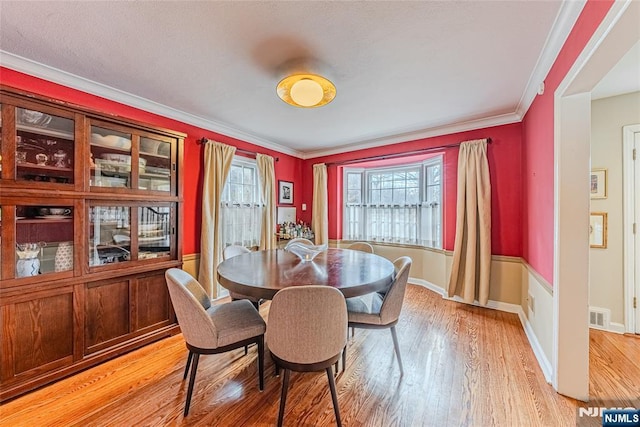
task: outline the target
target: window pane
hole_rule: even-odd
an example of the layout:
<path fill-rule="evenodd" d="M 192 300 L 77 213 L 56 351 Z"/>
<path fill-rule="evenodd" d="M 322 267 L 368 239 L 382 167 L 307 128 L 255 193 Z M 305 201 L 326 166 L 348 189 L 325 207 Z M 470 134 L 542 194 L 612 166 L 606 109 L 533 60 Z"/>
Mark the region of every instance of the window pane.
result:
<path fill-rule="evenodd" d="M 237 203 L 241 202 L 242 192 L 241 193 L 242 190 L 241 185 L 237 184 L 229 184 L 230 192 L 230 196 L 229 201 L 233 203 Z"/>
<path fill-rule="evenodd" d="M 380 203 L 386 204 L 390 204 L 393 200 L 393 196 L 392 191 L 391 189 L 384 189 L 380 191 Z"/>
<path fill-rule="evenodd" d="M 243 169 L 244 175 L 244 179 L 243 183 L 246 184 L 253 184 L 254 180 L 253 173 L 254 173 L 253 169 L 246 167 L 244 168 Z"/>
<path fill-rule="evenodd" d="M 404 204 L 406 199 L 406 190 L 404 189 L 394 189 L 393 192 L 393 203 L 396 204 Z"/>
<path fill-rule="evenodd" d="M 229 178 L 229 182 L 234 183 L 242 183 L 242 167 L 236 166 L 232 166 L 230 172 Z"/>
<path fill-rule="evenodd" d="M 361 191 L 359 190 L 348 190 L 347 195 L 347 203 L 361 203 Z"/>
<path fill-rule="evenodd" d="M 245 203 L 252 203 L 254 202 L 253 197 L 253 186 L 250 186 L 247 185 L 243 186 L 243 198 L 242 202 Z"/>
<path fill-rule="evenodd" d="M 439 184 L 440 182 L 440 166 L 438 165 L 435 165 L 427 167 L 427 184 L 431 185 L 432 184 Z"/>
<path fill-rule="evenodd" d="M 418 188 L 409 188 L 411 189 L 407 189 L 406 203 L 413 204 L 417 204 L 420 202 L 419 197 L 419 192 Z"/>
<path fill-rule="evenodd" d="M 371 192 L 371 196 L 369 202 L 370 203 L 375 204 L 379 204 L 380 202 L 380 190 L 372 190 Z"/>
<path fill-rule="evenodd" d="M 429 186 L 427 189 L 427 197 L 426 202 L 431 203 L 440 203 L 440 186 Z"/>
<path fill-rule="evenodd" d="M 362 177 L 360 173 L 349 173 L 347 177 L 347 188 L 350 189 L 357 190 L 361 189 Z"/>

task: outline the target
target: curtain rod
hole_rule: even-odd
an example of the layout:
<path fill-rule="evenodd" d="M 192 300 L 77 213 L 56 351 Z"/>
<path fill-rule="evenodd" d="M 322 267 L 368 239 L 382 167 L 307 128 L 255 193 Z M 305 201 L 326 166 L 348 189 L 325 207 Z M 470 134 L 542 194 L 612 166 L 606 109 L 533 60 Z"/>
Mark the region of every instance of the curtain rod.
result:
<path fill-rule="evenodd" d="M 236 146 L 236 153 L 242 154 L 249 157 L 255 158 L 257 153 L 258 154 L 263 154 L 253 151 L 237 148 Z M 209 140 L 205 137 L 195 141 L 198 145 L 202 145 L 206 144 Z M 275 157 L 274 159 L 276 163 L 277 162 L 279 161 L 279 157 Z"/>
<path fill-rule="evenodd" d="M 365 157 L 361 158 L 342 161 L 334 162 L 330 162 L 326 163 L 326 167 L 337 165 L 343 165 L 362 162 L 367 161 L 384 160 L 397 158 L 410 156 L 415 155 L 428 153 L 428 152 L 440 150 L 448 148 L 459 147 L 462 142 L 452 144 L 439 146 L 438 146 L 405 152 Z M 491 138 L 485 138 L 488 144 L 492 142 Z"/>

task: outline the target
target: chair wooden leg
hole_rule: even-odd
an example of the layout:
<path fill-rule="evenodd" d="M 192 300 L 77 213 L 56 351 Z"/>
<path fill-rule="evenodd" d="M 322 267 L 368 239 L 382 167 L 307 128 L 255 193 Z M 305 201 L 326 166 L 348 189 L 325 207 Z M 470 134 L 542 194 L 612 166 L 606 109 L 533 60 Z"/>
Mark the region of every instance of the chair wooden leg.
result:
<path fill-rule="evenodd" d="M 188 358 L 186 364 L 185 370 L 184 371 L 183 379 L 184 381 L 187 377 L 191 363 L 193 355 L 194 354 L 190 351 L 189 350 Z"/>
<path fill-rule="evenodd" d="M 244 346 L 244 355 L 246 356 L 248 353 L 248 345 Z"/>
<path fill-rule="evenodd" d="M 189 411 L 192 394 L 194 386 L 195 380 L 199 359 L 199 354 L 194 352 L 193 363 L 191 369 L 191 374 L 188 386 L 188 390 L 187 395 L 184 412 L 184 416 L 186 417 Z"/>
<path fill-rule="evenodd" d="M 274 364 L 274 374 L 275 376 L 279 376 L 280 372 L 279 371 L 279 366 L 276 364 Z"/>
<path fill-rule="evenodd" d="M 403 367 L 400 352 L 395 326 L 394 326 L 390 328 L 393 340 L 395 352 L 397 357 L 398 362 L 401 374 L 402 376 L 403 374 Z"/>
<path fill-rule="evenodd" d="M 264 335 L 259 337 L 258 344 L 258 360 L 259 382 L 259 387 L 260 391 L 263 391 L 264 387 Z"/>
<path fill-rule="evenodd" d="M 282 386 L 281 394 L 279 411 L 278 420 L 278 427 L 282 427 L 285 408 L 287 394 L 289 381 L 290 371 L 289 369 L 284 369 L 284 376 Z"/>
<path fill-rule="evenodd" d="M 335 383 L 330 367 L 327 367 L 326 370 L 333 403 L 337 426 L 341 427 L 341 420 L 339 410 L 336 390 Z"/>
<path fill-rule="evenodd" d="M 346 369 L 346 359 L 347 347 L 345 344 L 345 346 L 342 353 L 342 361 L 343 373 Z"/>
<path fill-rule="evenodd" d="M 354 338 L 355 334 L 355 328 L 353 327 L 351 327 L 351 337 Z"/>

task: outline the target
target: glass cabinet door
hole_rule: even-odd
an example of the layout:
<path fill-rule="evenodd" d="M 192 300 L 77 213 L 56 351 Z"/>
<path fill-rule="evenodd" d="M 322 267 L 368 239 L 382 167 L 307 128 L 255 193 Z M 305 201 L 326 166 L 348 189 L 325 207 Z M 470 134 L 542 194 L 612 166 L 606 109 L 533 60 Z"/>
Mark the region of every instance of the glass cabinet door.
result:
<path fill-rule="evenodd" d="M 29 206 L 22 205 L 15 207 L 15 214 L 16 222 L 15 227 L 16 259 L 15 277 L 20 278 L 36 276 L 42 274 L 55 273 L 74 270 L 74 259 L 73 255 L 74 247 L 74 207 L 61 205 Z"/>
<path fill-rule="evenodd" d="M 145 206 L 138 208 L 138 234 L 137 238 L 138 244 L 138 259 L 142 260 L 163 257 L 169 257 L 171 254 L 171 209 L 167 206 Z"/>
<path fill-rule="evenodd" d="M 93 125 L 91 126 L 90 159 L 90 166 L 91 170 L 90 179 L 90 185 L 96 187 L 123 188 L 131 188 L 132 134 L 126 133 Z"/>
<path fill-rule="evenodd" d="M 131 260 L 131 223 L 130 218 L 131 212 L 131 208 L 127 206 L 91 206 L 89 209 L 89 228 L 88 233 L 89 239 L 88 252 L 89 266 L 92 267 L 127 261 Z"/>
<path fill-rule="evenodd" d="M 146 137 L 140 137 L 140 144 L 139 159 L 140 167 L 139 172 L 138 189 L 167 192 L 171 192 L 171 144 L 162 140 Z"/>
<path fill-rule="evenodd" d="M 74 182 L 74 165 L 75 123 L 73 119 L 58 116 L 35 110 L 17 107 L 16 112 L 16 149 L 15 156 L 17 181 L 29 181 L 50 182 L 70 184 Z"/>

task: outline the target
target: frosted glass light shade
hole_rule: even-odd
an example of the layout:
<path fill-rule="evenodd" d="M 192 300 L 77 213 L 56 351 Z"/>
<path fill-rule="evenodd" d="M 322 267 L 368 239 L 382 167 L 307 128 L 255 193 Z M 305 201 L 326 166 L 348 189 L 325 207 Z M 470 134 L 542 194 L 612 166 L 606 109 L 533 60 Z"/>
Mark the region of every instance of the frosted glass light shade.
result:
<path fill-rule="evenodd" d="M 294 106 L 306 108 L 311 108 L 325 105 L 333 100 L 336 94 L 336 89 L 332 82 L 321 76 L 313 74 L 296 74 L 287 77 L 280 81 L 277 87 L 278 96 L 285 102 Z"/>

